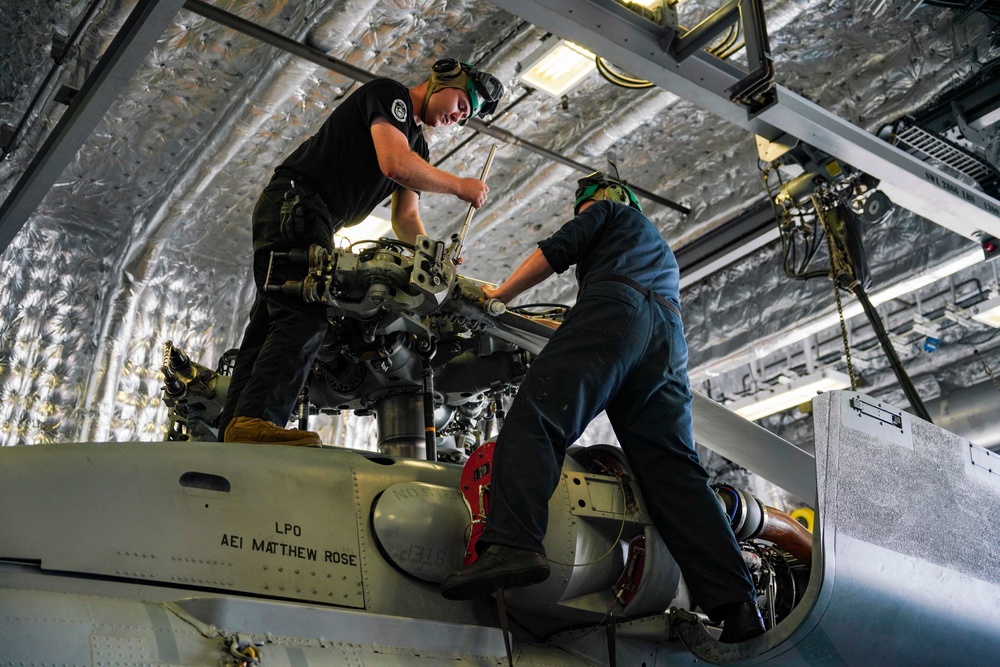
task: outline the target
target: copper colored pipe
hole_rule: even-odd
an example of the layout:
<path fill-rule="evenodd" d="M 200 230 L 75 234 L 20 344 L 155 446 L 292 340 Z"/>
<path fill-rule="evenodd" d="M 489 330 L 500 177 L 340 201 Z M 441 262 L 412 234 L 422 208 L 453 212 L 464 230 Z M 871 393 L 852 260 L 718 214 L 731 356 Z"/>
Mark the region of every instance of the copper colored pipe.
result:
<path fill-rule="evenodd" d="M 761 530 L 755 537 L 775 544 L 786 551 L 800 562 L 808 567 L 812 566 L 812 534 L 803 526 L 788 514 L 772 507 L 764 506 L 764 516 Z"/>

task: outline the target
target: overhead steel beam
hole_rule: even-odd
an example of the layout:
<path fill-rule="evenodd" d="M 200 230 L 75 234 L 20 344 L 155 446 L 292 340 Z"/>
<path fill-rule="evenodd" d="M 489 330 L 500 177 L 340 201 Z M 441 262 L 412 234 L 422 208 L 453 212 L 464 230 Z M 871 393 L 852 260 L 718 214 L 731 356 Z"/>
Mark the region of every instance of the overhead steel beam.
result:
<path fill-rule="evenodd" d="M 332 57 L 320 50 L 301 43 L 232 13 L 221 9 L 203 0 L 184 0 L 183 8 L 219 24 L 252 37 L 262 42 L 279 48 L 289 53 L 361 83 L 366 83 L 376 79 L 376 75 L 342 60 Z"/>
<path fill-rule="evenodd" d="M 680 286 L 682 290 L 776 240 L 780 237 L 773 206 L 767 198 L 763 198 L 742 213 L 728 220 L 708 234 L 701 235 L 691 242 L 673 249 L 680 268 Z"/>
<path fill-rule="evenodd" d="M 1000 238 L 1000 202 L 912 156 L 781 86 L 775 86 L 775 103 L 753 115 L 730 100 L 729 90 L 748 74 L 740 66 L 699 51 L 679 61 L 670 54 L 669 45 L 676 36 L 671 29 L 654 24 L 612 0 L 491 0 L 494 4 L 539 27 L 591 50 L 640 78 L 644 78 L 738 126 L 772 141 L 782 141 L 788 135 L 811 145 L 881 180 L 880 188 L 898 205 L 977 242 L 983 233 Z"/>
<path fill-rule="evenodd" d="M 0 208 L 0 253 L 6 248 L 30 217 L 74 157 L 181 8 L 185 0 L 139 0 L 58 123 L 20 177 Z"/>

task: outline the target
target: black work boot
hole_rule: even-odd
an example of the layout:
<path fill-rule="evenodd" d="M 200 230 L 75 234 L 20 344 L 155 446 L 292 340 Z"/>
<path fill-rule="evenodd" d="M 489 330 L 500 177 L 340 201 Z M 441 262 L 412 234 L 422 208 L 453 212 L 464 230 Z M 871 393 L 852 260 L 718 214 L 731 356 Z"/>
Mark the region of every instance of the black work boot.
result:
<path fill-rule="evenodd" d="M 532 551 L 495 544 L 491 544 L 481 553 L 476 561 L 468 565 L 464 565 L 444 579 L 441 585 L 441 593 L 446 599 L 461 600 L 487 596 L 502 588 L 526 586 L 542 582 L 549 576 L 549 568 L 544 555 Z"/>
<path fill-rule="evenodd" d="M 755 602 L 747 601 L 746 602 L 734 603 L 726 605 L 717 612 L 723 623 L 723 630 L 718 640 L 722 643 L 737 643 L 749 640 L 764 633 L 765 629 L 759 608 Z"/>

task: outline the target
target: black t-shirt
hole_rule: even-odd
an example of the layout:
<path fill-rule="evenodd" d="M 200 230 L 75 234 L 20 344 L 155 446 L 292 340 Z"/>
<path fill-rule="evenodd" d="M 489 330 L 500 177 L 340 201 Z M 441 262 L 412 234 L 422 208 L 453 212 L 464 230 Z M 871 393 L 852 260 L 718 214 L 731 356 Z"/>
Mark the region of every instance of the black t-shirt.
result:
<path fill-rule="evenodd" d="M 429 159 L 429 149 L 420 127 L 415 122 L 408 88 L 393 79 L 379 78 L 365 84 L 346 98 L 330 115 L 316 134 L 304 142 L 284 160 L 278 169 L 293 171 L 302 176 L 320 194 L 330 211 L 336 228 L 357 223 L 366 218 L 376 206 L 401 186 L 383 175 L 379 167 L 370 127 L 377 117 L 383 117 L 407 137 L 410 148 L 425 160 Z"/>

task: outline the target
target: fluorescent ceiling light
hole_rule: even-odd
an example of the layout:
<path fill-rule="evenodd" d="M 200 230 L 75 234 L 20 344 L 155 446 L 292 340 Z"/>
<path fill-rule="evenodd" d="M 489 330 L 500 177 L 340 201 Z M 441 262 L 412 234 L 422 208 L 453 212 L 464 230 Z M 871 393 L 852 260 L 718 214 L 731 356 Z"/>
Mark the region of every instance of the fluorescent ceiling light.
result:
<path fill-rule="evenodd" d="M 810 401 L 819 393 L 850 387 L 850 380 L 847 375 L 833 370 L 822 370 L 822 371 L 799 378 L 789 384 L 762 391 L 753 396 L 742 399 L 727 406 L 731 410 L 752 421 L 783 411 Z"/>
<path fill-rule="evenodd" d="M 387 234 L 391 229 L 391 222 L 373 215 L 369 215 L 366 219 L 354 226 L 342 228 L 335 233 L 335 239 L 345 239 L 348 243 L 369 240 L 375 240 Z"/>
<path fill-rule="evenodd" d="M 982 251 L 978 249 L 909 280 L 904 281 L 886 289 L 875 292 L 868 297 L 874 307 L 906 295 L 983 261 Z M 838 313 L 834 312 L 804 327 L 794 329 L 786 336 L 780 339 L 776 345 L 769 346 L 768 353 L 803 340 L 819 332 L 839 324 L 840 317 Z M 863 313 L 863 306 L 856 300 L 848 303 L 843 307 L 845 321 Z M 766 355 L 760 354 L 758 358 Z"/>
<path fill-rule="evenodd" d="M 756 342 L 750 350 L 729 356 L 716 362 L 689 370 L 689 376 L 695 382 L 707 377 L 716 377 L 727 371 L 756 359 L 762 359 L 775 352 L 800 342 L 822 331 L 839 325 L 840 315 L 835 311 L 800 327 L 795 328 L 784 334 L 777 334 Z M 984 261 L 983 249 L 977 248 L 918 276 L 869 295 L 870 302 L 875 306 L 900 297 L 980 263 Z M 857 300 L 845 302 L 843 310 L 845 321 L 863 313 L 863 308 Z"/>
<path fill-rule="evenodd" d="M 594 54 L 576 45 L 561 39 L 555 46 L 545 46 L 534 53 L 525 62 L 530 63 L 519 77 L 524 83 L 557 98 L 561 98 L 569 90 L 596 69 Z"/>
<path fill-rule="evenodd" d="M 618 0 L 620 4 L 637 14 L 659 25 L 676 29 L 678 28 L 676 6 L 680 0 Z"/>
<path fill-rule="evenodd" d="M 954 274 L 961 270 L 968 268 L 982 262 L 984 258 L 982 250 L 977 249 L 916 277 L 898 284 L 892 287 L 875 293 L 871 298 L 872 303 L 876 306 L 888 301 L 910 293 Z"/>
<path fill-rule="evenodd" d="M 996 296 L 974 307 L 977 312 L 972 315 L 973 319 L 996 328 L 1000 328 L 1000 296 Z"/>

